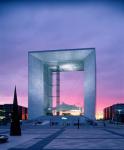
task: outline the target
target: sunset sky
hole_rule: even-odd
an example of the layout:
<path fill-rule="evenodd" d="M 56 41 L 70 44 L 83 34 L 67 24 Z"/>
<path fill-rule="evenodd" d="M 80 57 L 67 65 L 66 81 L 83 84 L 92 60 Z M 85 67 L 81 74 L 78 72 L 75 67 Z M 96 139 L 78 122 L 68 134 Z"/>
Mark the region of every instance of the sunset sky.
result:
<path fill-rule="evenodd" d="M 0 2 L 0 104 L 7 103 L 12 103 L 13 99 L 13 94 L 15 83 L 17 87 L 18 101 L 20 105 L 28 106 L 28 51 L 47 50 L 58 49 L 85 48 L 89 48 L 93 47 L 96 48 L 97 76 L 97 105 L 96 109 L 97 113 L 102 112 L 104 107 L 117 103 L 124 103 L 124 3 L 121 1 L 108 1 L 104 0 L 100 2 L 96 1 L 86 1 L 80 2 L 82 1 L 73 2 L 61 2 L 57 3 L 55 0 L 53 3 L 47 2 L 34 2 L 28 3 L 17 2 L 19 3 L 11 2 Z M 76 72 L 74 73 L 71 72 L 67 73 L 61 73 L 61 102 L 64 101 L 71 104 L 82 105 L 83 93 L 83 72 Z"/>

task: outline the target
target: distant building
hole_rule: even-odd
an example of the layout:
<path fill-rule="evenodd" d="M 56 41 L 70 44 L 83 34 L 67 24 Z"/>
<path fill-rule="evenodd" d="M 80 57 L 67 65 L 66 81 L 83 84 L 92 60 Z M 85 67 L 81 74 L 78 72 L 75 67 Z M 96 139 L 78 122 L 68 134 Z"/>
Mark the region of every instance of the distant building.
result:
<path fill-rule="evenodd" d="M 103 111 L 104 115 L 104 119 L 106 120 L 110 120 L 120 122 L 124 122 L 124 104 L 114 104 L 114 105 L 104 108 L 104 113 Z"/>
<path fill-rule="evenodd" d="M 10 122 L 11 115 L 12 111 L 13 104 L 3 104 L 5 105 L 0 105 L 0 120 L 5 120 L 6 122 Z M 27 108 L 22 106 L 18 106 L 20 120 L 27 120 L 28 115 L 27 114 Z"/>
<path fill-rule="evenodd" d="M 53 109 L 53 115 L 57 115 L 56 114 L 59 110 L 60 115 L 68 115 L 77 116 L 82 115 L 82 107 L 79 107 L 75 105 L 71 105 L 63 103 L 58 106 L 54 108 Z"/>

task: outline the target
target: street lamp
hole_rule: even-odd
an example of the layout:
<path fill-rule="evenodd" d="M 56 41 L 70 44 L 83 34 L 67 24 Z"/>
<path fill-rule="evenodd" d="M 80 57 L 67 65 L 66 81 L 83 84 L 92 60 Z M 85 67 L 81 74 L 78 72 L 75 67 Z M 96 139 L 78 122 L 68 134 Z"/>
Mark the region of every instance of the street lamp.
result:
<path fill-rule="evenodd" d="M 120 114 L 122 110 L 123 109 L 117 109 L 118 115 L 118 121 L 117 119 L 118 123 L 120 119 Z"/>

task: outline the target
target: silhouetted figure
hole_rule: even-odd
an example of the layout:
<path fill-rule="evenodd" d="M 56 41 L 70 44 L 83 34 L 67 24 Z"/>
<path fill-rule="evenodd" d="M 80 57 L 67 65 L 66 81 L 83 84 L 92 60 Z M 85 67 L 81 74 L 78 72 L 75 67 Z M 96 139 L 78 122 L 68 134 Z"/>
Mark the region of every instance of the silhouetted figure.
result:
<path fill-rule="evenodd" d="M 106 127 L 106 124 L 104 120 L 103 123 L 104 127 Z"/>
<path fill-rule="evenodd" d="M 50 128 L 52 125 L 52 120 L 50 118 L 50 123 L 49 121 L 50 124 Z"/>
<path fill-rule="evenodd" d="M 17 99 L 16 86 L 15 89 L 14 94 L 13 105 L 13 109 L 11 117 L 11 121 L 10 134 L 12 136 L 20 136 L 21 134 L 20 122 L 19 118 L 18 105 Z"/>
<path fill-rule="evenodd" d="M 80 123 L 78 118 L 78 124 L 77 122 L 78 128 L 79 130 Z"/>

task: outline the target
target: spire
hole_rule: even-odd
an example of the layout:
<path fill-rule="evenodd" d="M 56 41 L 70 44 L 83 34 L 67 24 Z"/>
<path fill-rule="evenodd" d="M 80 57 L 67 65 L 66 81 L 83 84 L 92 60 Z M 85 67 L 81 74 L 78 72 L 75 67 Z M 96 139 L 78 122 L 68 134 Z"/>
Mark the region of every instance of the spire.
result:
<path fill-rule="evenodd" d="M 18 105 L 17 98 L 16 85 L 15 87 L 14 94 L 13 105 Z"/>
<path fill-rule="evenodd" d="M 14 93 L 13 106 L 13 110 L 11 115 L 11 119 L 10 134 L 12 136 L 20 136 L 21 134 L 21 130 L 19 116 L 18 105 L 17 96 L 16 89 L 16 85 L 15 87 Z"/>

